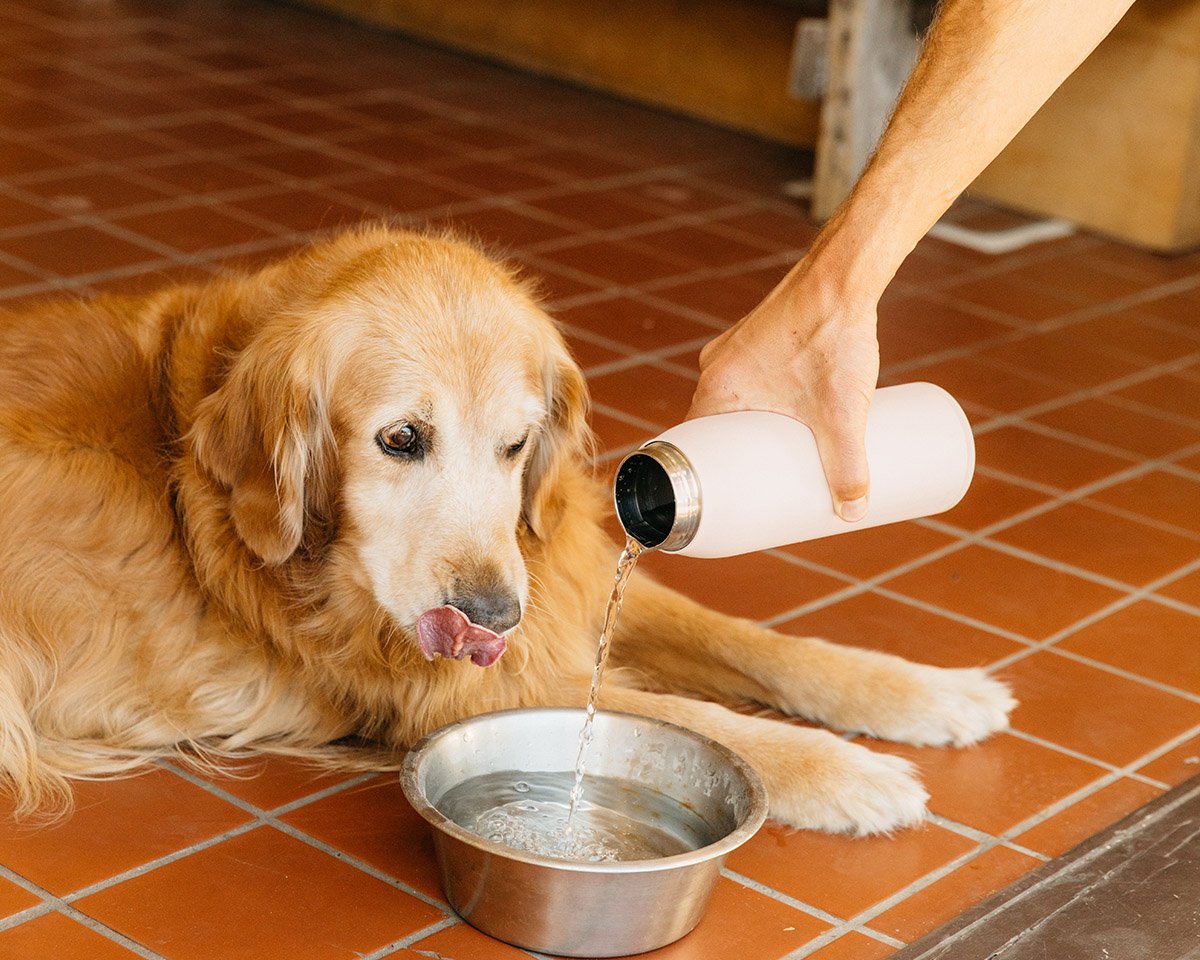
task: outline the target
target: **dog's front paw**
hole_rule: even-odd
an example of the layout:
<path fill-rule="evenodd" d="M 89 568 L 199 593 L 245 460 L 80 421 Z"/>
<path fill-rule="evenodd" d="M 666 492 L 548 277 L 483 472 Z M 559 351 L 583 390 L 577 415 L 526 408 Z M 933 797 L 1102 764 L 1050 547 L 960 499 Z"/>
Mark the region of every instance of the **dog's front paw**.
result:
<path fill-rule="evenodd" d="M 908 695 L 878 716 L 865 732 L 885 739 L 917 745 L 949 745 L 962 746 L 972 744 L 1008 727 L 1008 716 L 1017 704 L 1007 685 L 989 676 L 981 669 L 949 669 L 909 663 Z"/>
<path fill-rule="evenodd" d="M 768 790 L 771 817 L 796 827 L 854 834 L 885 833 L 922 822 L 925 818 L 928 795 L 915 775 L 913 765 L 901 758 L 875 753 L 860 745 L 846 742 L 824 731 L 804 731 L 807 743 L 787 757 L 777 754 L 776 762 L 758 766 Z"/>

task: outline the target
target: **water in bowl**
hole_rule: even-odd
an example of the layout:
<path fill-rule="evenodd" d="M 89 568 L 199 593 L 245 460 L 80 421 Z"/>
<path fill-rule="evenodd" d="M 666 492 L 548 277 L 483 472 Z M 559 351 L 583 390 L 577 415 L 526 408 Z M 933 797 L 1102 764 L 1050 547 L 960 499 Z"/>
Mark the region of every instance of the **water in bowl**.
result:
<path fill-rule="evenodd" d="M 489 840 L 523 851 L 557 859 L 580 862 L 603 862 L 654 859 L 690 851 L 716 841 L 713 830 L 698 814 L 659 792 L 634 781 L 589 774 L 586 798 L 577 803 L 569 831 L 567 823 L 575 772 L 530 772 L 504 771 L 470 778 L 452 788 L 436 802 L 439 810 L 457 824 Z"/>

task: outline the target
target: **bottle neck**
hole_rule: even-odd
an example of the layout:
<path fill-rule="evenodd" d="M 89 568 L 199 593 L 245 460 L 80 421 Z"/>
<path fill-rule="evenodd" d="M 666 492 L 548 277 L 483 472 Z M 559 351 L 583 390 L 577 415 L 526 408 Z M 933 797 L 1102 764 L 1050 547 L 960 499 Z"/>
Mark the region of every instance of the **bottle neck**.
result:
<path fill-rule="evenodd" d="M 700 487 L 692 465 L 681 451 L 672 444 L 662 441 L 654 441 L 626 457 L 618 468 L 615 484 L 614 498 L 618 516 L 627 534 L 648 549 L 679 550 L 687 546 L 696 535 L 700 518 Z"/>

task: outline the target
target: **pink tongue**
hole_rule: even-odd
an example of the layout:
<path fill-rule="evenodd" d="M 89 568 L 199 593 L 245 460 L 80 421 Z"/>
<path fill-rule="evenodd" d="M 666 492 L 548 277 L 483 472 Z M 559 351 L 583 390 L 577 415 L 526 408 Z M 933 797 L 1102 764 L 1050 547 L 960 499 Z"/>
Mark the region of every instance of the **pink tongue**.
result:
<path fill-rule="evenodd" d="M 484 627 L 474 624 L 457 608 L 448 605 L 432 609 L 422 614 L 417 622 L 418 643 L 426 659 L 431 660 L 437 655 L 458 660 L 469 656 L 472 662 L 478 666 L 485 667 L 495 662 L 506 649 L 506 641 L 502 636 Z"/>

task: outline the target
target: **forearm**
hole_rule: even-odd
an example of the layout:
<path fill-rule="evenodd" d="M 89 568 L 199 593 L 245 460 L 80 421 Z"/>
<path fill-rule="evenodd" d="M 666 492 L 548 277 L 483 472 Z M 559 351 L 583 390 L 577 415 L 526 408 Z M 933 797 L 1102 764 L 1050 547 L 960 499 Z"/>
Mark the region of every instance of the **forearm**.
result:
<path fill-rule="evenodd" d="M 848 199 L 830 220 L 810 251 L 808 266 L 837 279 L 842 289 L 877 299 L 909 252 L 956 198 L 1017 133 L 1060 84 L 1103 39 L 1132 4 L 1133 0 L 945 0 L 927 37 L 921 55 L 873 157 Z"/>

